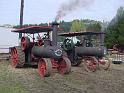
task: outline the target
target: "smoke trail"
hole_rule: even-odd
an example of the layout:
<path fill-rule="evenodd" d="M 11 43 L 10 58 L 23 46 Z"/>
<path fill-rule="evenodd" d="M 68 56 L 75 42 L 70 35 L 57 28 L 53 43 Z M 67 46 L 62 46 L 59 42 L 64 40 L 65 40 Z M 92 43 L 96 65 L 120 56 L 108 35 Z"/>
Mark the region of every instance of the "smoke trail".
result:
<path fill-rule="evenodd" d="M 85 8 L 89 6 L 91 4 L 93 4 L 91 3 L 95 0 L 69 0 L 69 2 L 67 3 L 63 3 L 59 9 L 57 13 L 57 15 L 55 19 L 56 21 L 70 13 L 78 9 L 79 8 Z"/>

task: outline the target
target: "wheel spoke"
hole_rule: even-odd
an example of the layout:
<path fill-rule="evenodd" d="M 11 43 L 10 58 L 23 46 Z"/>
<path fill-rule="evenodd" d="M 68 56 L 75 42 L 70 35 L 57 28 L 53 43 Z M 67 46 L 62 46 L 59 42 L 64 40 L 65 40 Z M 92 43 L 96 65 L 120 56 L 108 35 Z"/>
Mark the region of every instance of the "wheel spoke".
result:
<path fill-rule="evenodd" d="M 48 62 L 48 59 L 44 58 L 43 58 L 39 60 L 38 65 L 38 72 L 41 77 L 49 76 L 51 74 L 52 66 L 50 59 Z"/>
<path fill-rule="evenodd" d="M 110 66 L 110 62 L 109 58 L 105 57 L 101 58 L 103 59 L 99 59 L 99 64 L 100 68 L 104 68 L 102 69 L 107 70 Z"/>
<path fill-rule="evenodd" d="M 22 47 L 18 46 L 11 49 L 11 61 L 12 59 L 11 63 L 12 67 L 16 68 L 19 67 L 23 67 L 25 62 L 25 58 L 24 53 L 21 48 Z"/>
<path fill-rule="evenodd" d="M 87 57 L 89 58 L 84 58 L 84 67 L 87 72 L 92 72 L 96 71 L 98 64 L 97 60 L 95 59 L 97 58 L 91 57 Z"/>
<path fill-rule="evenodd" d="M 62 61 L 58 63 L 60 64 L 57 65 L 59 65 L 58 69 L 59 73 L 63 75 L 64 74 L 66 74 L 70 72 L 71 68 L 71 63 L 69 59 L 65 57 L 64 57 Z"/>

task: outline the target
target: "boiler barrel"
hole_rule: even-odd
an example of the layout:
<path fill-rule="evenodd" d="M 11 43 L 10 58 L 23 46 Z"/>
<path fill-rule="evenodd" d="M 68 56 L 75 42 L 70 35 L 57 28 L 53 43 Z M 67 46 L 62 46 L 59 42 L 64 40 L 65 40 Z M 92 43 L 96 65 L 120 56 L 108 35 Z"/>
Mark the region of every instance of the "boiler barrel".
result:
<path fill-rule="evenodd" d="M 36 57 L 49 58 L 53 58 L 58 59 L 62 57 L 62 53 L 61 49 L 57 48 L 58 47 L 46 46 L 33 46 L 32 50 L 32 54 Z"/>
<path fill-rule="evenodd" d="M 77 47 L 76 46 L 75 51 L 78 56 L 93 56 L 102 57 L 104 54 L 102 48 L 90 47 Z"/>

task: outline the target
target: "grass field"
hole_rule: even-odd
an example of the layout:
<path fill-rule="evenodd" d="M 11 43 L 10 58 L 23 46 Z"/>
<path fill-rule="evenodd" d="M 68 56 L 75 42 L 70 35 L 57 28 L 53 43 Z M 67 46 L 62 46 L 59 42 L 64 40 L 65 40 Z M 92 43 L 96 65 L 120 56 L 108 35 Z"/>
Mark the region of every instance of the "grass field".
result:
<path fill-rule="evenodd" d="M 113 65 L 113 63 L 108 71 L 100 70 L 97 71 L 93 73 L 88 73 L 84 71 L 83 67 L 72 67 L 72 72 L 68 75 L 63 76 L 59 74 L 54 72 L 51 77 L 42 78 L 41 79 L 37 73 L 37 69 L 35 68 L 27 67 L 29 68 L 16 69 L 12 68 L 9 61 L 5 62 L 0 62 L 0 93 L 124 93 L 124 64 L 118 65 Z"/>
<path fill-rule="evenodd" d="M 9 64 L 9 62 L 0 62 L 0 93 L 28 93 L 22 88 L 24 87 L 20 85 L 20 81 L 19 83 L 15 78 L 15 74 L 11 72 L 8 68 Z"/>

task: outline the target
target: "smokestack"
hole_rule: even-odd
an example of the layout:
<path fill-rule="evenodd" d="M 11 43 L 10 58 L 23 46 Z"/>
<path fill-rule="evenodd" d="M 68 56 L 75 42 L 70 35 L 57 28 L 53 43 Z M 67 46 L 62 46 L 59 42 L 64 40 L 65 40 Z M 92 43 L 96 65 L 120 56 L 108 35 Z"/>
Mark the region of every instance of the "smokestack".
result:
<path fill-rule="evenodd" d="M 56 16 L 55 20 L 57 21 L 68 14 L 80 8 L 86 8 L 91 4 L 92 4 L 94 0 L 69 0 L 69 2 L 67 3 L 63 3 L 59 9 Z"/>
<path fill-rule="evenodd" d="M 23 25 L 23 18 L 24 6 L 24 0 L 21 0 L 21 4 L 20 11 L 20 29 Z M 22 36 L 22 33 L 19 33 L 19 40 Z"/>
<path fill-rule="evenodd" d="M 53 30 L 52 35 L 52 44 L 53 46 L 57 46 L 57 40 L 58 42 L 57 37 L 57 31 L 59 23 L 57 23 L 56 21 L 52 23 Z"/>

